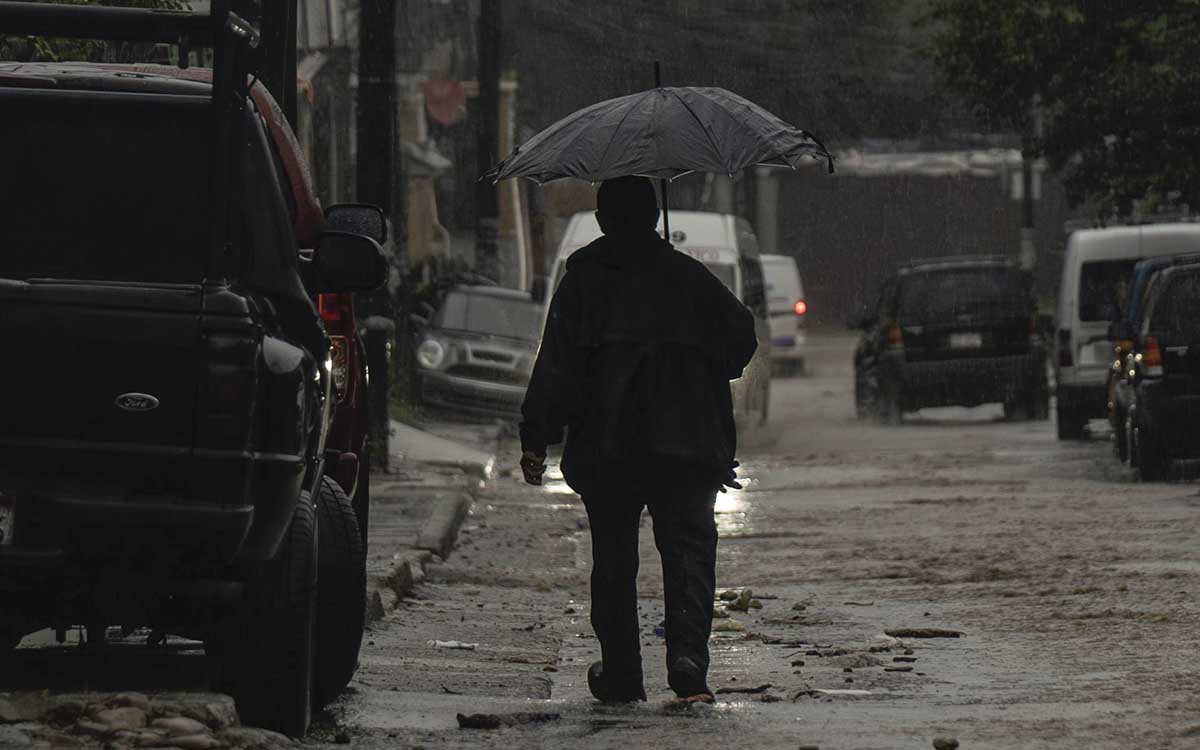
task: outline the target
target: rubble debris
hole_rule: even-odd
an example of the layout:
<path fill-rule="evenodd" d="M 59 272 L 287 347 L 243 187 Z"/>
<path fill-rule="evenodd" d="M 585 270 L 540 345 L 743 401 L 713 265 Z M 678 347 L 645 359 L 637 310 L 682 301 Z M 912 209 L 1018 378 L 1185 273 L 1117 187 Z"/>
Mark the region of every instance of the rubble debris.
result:
<path fill-rule="evenodd" d="M 427 640 L 427 645 L 440 649 L 474 650 L 478 647 L 479 643 L 470 643 L 454 640 Z"/>
<path fill-rule="evenodd" d="M 718 688 L 715 692 L 716 695 L 731 694 L 757 694 L 762 693 L 768 690 L 773 686 L 769 683 L 751 687 L 729 686 Z"/>
<path fill-rule="evenodd" d="M 898 628 L 896 629 L 889 629 L 884 631 L 886 635 L 897 638 L 957 638 L 965 634 L 961 631 L 937 628 Z"/>
<path fill-rule="evenodd" d="M 561 714 L 557 713 L 535 712 L 519 712 L 507 714 L 493 714 L 479 713 L 467 715 L 459 713 L 456 718 L 461 729 L 483 729 L 487 730 L 533 723 L 544 723 L 561 719 Z"/>
<path fill-rule="evenodd" d="M 886 672 L 911 672 L 914 668 L 911 666 L 893 666 L 891 667 L 885 667 L 883 671 Z"/>
<path fill-rule="evenodd" d="M 736 611 L 746 612 L 752 609 L 761 609 L 763 605 L 759 600 L 753 598 L 752 589 L 746 588 L 740 591 L 735 598 L 726 604 L 726 609 Z"/>
<path fill-rule="evenodd" d="M 163 730 L 171 737 L 198 734 L 207 731 L 208 727 L 203 723 L 191 718 L 180 716 L 176 717 L 155 719 L 150 724 L 150 728 Z"/>
<path fill-rule="evenodd" d="M 746 626 L 742 623 L 732 618 L 715 623 L 712 628 L 712 632 L 716 633 L 723 632 L 741 632 L 746 630 Z"/>
<path fill-rule="evenodd" d="M 794 701 L 802 697 L 850 696 L 855 697 L 871 695 L 871 691 L 862 689 L 848 689 L 803 689 L 799 691 L 792 696 L 792 700 Z"/>
<path fill-rule="evenodd" d="M 956 738 L 942 737 L 935 737 L 932 743 L 935 750 L 956 750 L 959 746 L 959 742 Z"/>

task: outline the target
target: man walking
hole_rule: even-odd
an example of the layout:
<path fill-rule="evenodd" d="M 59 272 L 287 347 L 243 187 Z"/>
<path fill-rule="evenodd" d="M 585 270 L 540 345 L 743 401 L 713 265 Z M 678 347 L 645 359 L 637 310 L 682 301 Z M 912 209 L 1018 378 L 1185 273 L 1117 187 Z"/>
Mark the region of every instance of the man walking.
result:
<path fill-rule="evenodd" d="M 522 469 L 527 483 L 541 484 L 547 446 L 566 440 L 561 466 L 567 483 L 584 499 L 593 541 L 591 621 L 601 646 L 602 658 L 587 671 L 590 690 L 601 701 L 645 701 L 637 608 L 638 534 L 641 510 L 648 507 L 664 573 L 668 683 L 679 697 L 712 696 L 707 684 L 715 577 L 717 533 L 713 514 L 716 491 L 736 484 L 736 438 L 729 381 L 739 377 L 757 347 L 753 316 L 702 263 L 676 250 L 655 232 L 658 211 L 652 182 L 639 176 L 606 180 L 598 191 L 596 216 L 604 236 L 573 254 L 551 305 L 542 343 L 521 412 Z"/>

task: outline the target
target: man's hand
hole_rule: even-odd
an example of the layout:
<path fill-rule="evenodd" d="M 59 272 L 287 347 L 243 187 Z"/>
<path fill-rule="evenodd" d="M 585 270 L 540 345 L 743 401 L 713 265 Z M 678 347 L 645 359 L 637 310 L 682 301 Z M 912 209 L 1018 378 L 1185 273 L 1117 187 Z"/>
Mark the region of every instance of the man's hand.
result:
<path fill-rule="evenodd" d="M 542 485 L 542 481 L 545 470 L 545 462 L 546 456 L 544 452 L 540 454 L 533 451 L 524 451 L 520 460 L 520 464 L 526 483 L 533 485 Z"/>
<path fill-rule="evenodd" d="M 739 490 L 743 489 L 743 485 L 737 481 L 737 476 L 736 469 L 740 464 L 735 460 L 723 477 L 721 485 L 718 489 L 722 493 L 727 492 L 727 488 L 735 489 Z"/>

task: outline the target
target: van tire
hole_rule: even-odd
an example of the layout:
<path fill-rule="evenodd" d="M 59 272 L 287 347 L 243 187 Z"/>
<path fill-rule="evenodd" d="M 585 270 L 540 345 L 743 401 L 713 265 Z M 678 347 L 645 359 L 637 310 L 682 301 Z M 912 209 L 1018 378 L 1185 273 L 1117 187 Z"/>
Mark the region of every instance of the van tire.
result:
<path fill-rule="evenodd" d="M 262 563 L 249 577 L 241 605 L 214 645 L 219 659 L 224 686 L 233 694 L 239 714 L 246 725 L 265 728 L 296 738 L 302 738 L 307 731 L 311 717 L 314 668 L 318 562 L 318 524 L 309 493 L 304 492 L 297 504 L 289 529 L 274 559 Z"/>
<path fill-rule="evenodd" d="M 318 709 L 333 701 L 349 683 L 356 669 L 365 625 L 366 595 L 366 556 L 352 503 L 341 487 L 327 476 L 322 482 L 317 505 L 317 517 L 319 528 L 319 565 L 316 625 L 316 651 L 313 685 L 313 708 Z"/>
<path fill-rule="evenodd" d="M 1056 416 L 1057 436 L 1059 440 L 1081 440 L 1085 438 L 1086 420 L 1075 410 L 1064 406 L 1060 400 L 1056 406 Z"/>

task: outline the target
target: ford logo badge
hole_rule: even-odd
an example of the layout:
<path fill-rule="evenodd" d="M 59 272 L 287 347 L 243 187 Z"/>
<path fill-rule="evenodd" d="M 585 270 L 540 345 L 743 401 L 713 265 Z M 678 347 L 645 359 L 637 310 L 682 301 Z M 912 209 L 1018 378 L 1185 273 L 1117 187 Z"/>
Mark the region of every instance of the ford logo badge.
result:
<path fill-rule="evenodd" d="M 115 399 L 115 405 L 122 410 L 132 412 L 143 412 L 153 410 L 159 406 L 159 400 L 154 396 L 148 394 L 135 392 L 122 394 Z"/>

